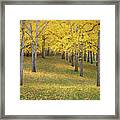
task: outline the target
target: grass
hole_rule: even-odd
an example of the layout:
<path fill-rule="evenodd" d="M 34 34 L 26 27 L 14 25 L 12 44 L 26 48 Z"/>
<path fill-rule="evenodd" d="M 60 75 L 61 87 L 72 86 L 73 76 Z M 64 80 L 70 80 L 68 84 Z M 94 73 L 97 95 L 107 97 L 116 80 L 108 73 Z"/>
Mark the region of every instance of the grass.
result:
<path fill-rule="evenodd" d="M 100 88 L 96 86 L 97 73 L 97 69 L 95 65 L 94 64 L 84 63 L 84 76 L 82 77 L 80 77 L 79 72 L 74 72 L 74 67 L 73 67 L 64 60 L 60 58 L 60 56 L 52 56 L 48 57 L 47 57 L 44 59 L 40 57 L 38 57 L 36 62 L 37 64 L 37 72 L 33 72 L 31 71 L 32 67 L 31 61 L 31 57 L 25 57 L 24 60 L 24 71 L 23 69 L 24 76 L 23 74 L 24 85 L 20 87 L 20 99 L 23 100 L 99 100 L 100 98 Z"/>

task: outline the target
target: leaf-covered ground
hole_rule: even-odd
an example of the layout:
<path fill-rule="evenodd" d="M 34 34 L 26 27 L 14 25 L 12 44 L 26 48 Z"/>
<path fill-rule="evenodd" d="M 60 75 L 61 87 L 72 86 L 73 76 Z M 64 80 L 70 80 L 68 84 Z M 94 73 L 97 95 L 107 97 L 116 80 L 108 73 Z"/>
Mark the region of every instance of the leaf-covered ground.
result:
<path fill-rule="evenodd" d="M 96 69 L 97 69 L 95 65 L 93 63 L 92 65 L 89 63 L 84 63 L 84 77 L 80 77 L 79 74 L 79 72 L 74 72 L 74 68 L 64 60 L 59 57 L 61 56 L 53 56 L 51 57 L 46 57 L 45 59 L 38 57 L 37 60 L 37 72 L 32 72 L 31 69 L 31 57 L 25 57 L 24 60 L 24 69 L 23 73 L 24 73 L 23 77 L 24 81 L 24 85 L 20 87 L 20 99 L 23 100 L 99 100 L 100 98 L 100 88 L 96 86 L 97 73 Z"/>

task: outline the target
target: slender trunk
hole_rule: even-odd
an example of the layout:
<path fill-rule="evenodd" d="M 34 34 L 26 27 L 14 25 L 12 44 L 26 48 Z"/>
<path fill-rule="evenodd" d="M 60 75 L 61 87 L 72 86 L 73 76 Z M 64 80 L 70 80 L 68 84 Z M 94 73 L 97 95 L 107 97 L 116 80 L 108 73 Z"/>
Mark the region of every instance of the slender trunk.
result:
<path fill-rule="evenodd" d="M 35 60 L 35 50 L 32 49 L 32 72 L 36 72 L 36 60 Z M 33 43 L 32 43 L 33 44 Z M 32 45 L 33 46 L 33 45 Z"/>
<path fill-rule="evenodd" d="M 36 22 L 36 48 L 35 57 L 37 60 L 37 55 L 38 43 L 38 19 Z"/>
<path fill-rule="evenodd" d="M 50 48 L 48 46 L 47 52 L 47 56 L 51 55 L 50 54 Z"/>
<path fill-rule="evenodd" d="M 78 54 L 79 53 L 75 52 L 75 70 L 73 71 L 78 71 Z"/>
<path fill-rule="evenodd" d="M 69 58 L 68 53 L 66 50 L 66 62 L 68 63 Z"/>
<path fill-rule="evenodd" d="M 83 76 L 83 46 L 84 45 L 80 44 L 80 76 Z"/>
<path fill-rule="evenodd" d="M 93 51 L 93 61 L 95 61 L 95 55 Z"/>
<path fill-rule="evenodd" d="M 42 58 L 45 58 L 45 37 L 46 36 L 42 35 Z M 43 35 L 47 26 L 48 22 L 47 23 L 46 21 L 45 26 L 42 30 Z"/>
<path fill-rule="evenodd" d="M 50 54 L 51 57 L 52 55 L 53 57 L 54 53 L 51 49 Z"/>
<path fill-rule="evenodd" d="M 75 50 L 75 70 L 73 71 L 78 71 L 78 52 L 76 48 L 78 47 L 76 45 Z M 78 26 L 76 24 L 76 33 L 78 33 Z"/>
<path fill-rule="evenodd" d="M 45 58 L 45 39 L 43 35 L 42 38 L 42 58 Z"/>
<path fill-rule="evenodd" d="M 69 54 L 69 63 L 71 63 L 71 54 Z"/>
<path fill-rule="evenodd" d="M 35 52 L 34 42 L 32 34 L 32 24 L 30 24 L 31 35 L 32 41 L 31 40 L 32 53 L 32 72 L 36 72 L 36 58 L 35 60 L 36 54 L 35 56 L 36 50 Z"/>
<path fill-rule="evenodd" d="M 20 85 L 23 85 L 23 63 L 21 61 L 20 68 Z M 23 56 L 21 52 L 21 56 L 19 57 L 21 57 L 20 60 L 23 61 L 23 57 L 22 56 Z"/>
<path fill-rule="evenodd" d="M 24 57 L 24 48 L 23 50 L 24 44 L 24 21 L 22 21 L 22 41 L 20 55 L 20 85 L 23 85 L 23 71 Z"/>
<path fill-rule="evenodd" d="M 90 54 L 89 56 L 89 51 L 88 49 L 88 53 L 87 62 L 91 61 L 89 60 Z"/>
<path fill-rule="evenodd" d="M 90 63 L 93 64 L 93 60 L 92 51 L 90 51 Z"/>
<path fill-rule="evenodd" d="M 86 49 L 84 52 L 84 61 L 86 61 Z"/>
<path fill-rule="evenodd" d="M 62 54 L 61 58 L 62 56 L 62 59 L 65 59 L 65 52 L 63 50 Z"/>
<path fill-rule="evenodd" d="M 96 53 L 96 66 L 98 66 L 98 53 Z"/>
<path fill-rule="evenodd" d="M 98 60 L 97 73 L 97 86 L 100 86 L 100 30 L 98 33 L 98 52 L 97 50 L 98 54 Z"/>
<path fill-rule="evenodd" d="M 74 66 L 74 55 L 72 51 L 71 60 L 71 66 Z"/>
<path fill-rule="evenodd" d="M 47 56 L 47 49 L 45 49 L 45 56 Z"/>

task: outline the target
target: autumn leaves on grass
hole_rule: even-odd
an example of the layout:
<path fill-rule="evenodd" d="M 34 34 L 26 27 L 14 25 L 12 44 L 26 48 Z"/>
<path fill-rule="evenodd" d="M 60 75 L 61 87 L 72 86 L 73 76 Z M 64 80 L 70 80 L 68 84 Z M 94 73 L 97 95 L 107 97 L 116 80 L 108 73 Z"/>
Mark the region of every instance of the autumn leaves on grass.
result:
<path fill-rule="evenodd" d="M 85 67 L 84 71 L 85 77 L 81 77 L 79 76 L 79 72 L 74 72 L 73 68 L 70 64 L 66 64 L 65 60 L 60 59 L 60 56 L 54 56 L 50 57 L 46 57 L 46 59 L 44 59 L 40 57 L 38 57 L 37 64 L 37 72 L 32 73 L 31 68 L 32 66 L 28 64 L 31 63 L 31 57 L 25 57 L 24 70 L 24 75 L 23 80 L 24 78 L 24 84 L 20 89 L 20 99 L 27 100 L 87 100 L 85 99 L 94 100 L 99 100 L 100 98 L 100 90 L 96 85 L 96 79 L 97 77 L 96 68 L 95 64 L 91 65 L 90 63 L 84 63 L 84 67 Z"/>
<path fill-rule="evenodd" d="M 21 20 L 20 23 L 20 75 L 21 95 L 21 99 L 99 99 L 99 88 L 100 84 L 99 71 L 99 63 L 100 55 L 99 57 L 100 49 L 100 20 Z"/>

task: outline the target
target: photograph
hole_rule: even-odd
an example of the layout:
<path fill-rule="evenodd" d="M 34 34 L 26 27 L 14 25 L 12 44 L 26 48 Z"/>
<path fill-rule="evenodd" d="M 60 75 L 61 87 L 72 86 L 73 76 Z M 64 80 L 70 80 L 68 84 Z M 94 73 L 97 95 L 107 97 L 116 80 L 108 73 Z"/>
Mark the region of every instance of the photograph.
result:
<path fill-rule="evenodd" d="M 20 20 L 20 100 L 100 100 L 100 70 L 99 66 L 100 62 L 100 20 Z"/>
<path fill-rule="evenodd" d="M 5 119 L 47 119 L 45 120 L 54 119 L 103 119 L 105 120 L 110 119 L 114 119 L 118 120 L 120 111 L 119 98 L 119 31 L 120 27 L 119 22 L 120 5 L 117 0 L 113 0 L 107 1 L 108 0 L 92 1 L 83 0 L 73 1 L 74 0 L 54 1 L 4 1 L 2 0 L 1 5 L 1 57 L 1 88 L 0 103 L 1 109 L 0 118 Z M 12 12 L 15 14 L 11 17 Z"/>

